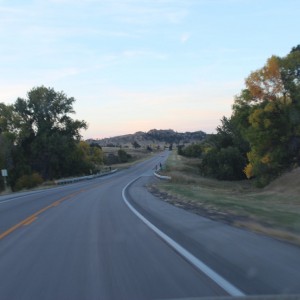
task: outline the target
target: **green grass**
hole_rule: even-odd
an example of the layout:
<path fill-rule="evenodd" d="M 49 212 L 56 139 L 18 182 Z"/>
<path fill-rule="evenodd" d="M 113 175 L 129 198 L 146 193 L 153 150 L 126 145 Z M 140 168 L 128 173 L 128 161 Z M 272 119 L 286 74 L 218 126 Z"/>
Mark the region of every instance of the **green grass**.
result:
<path fill-rule="evenodd" d="M 156 187 L 161 191 L 165 192 L 172 198 L 179 202 L 191 204 L 201 209 L 201 211 L 213 211 L 216 216 L 226 214 L 228 219 L 233 224 L 246 227 L 279 237 L 295 241 L 299 239 L 300 243 L 300 201 L 299 192 L 300 180 L 298 174 L 299 170 L 297 169 L 290 174 L 286 174 L 264 189 L 259 189 L 254 187 L 251 181 L 220 181 L 200 176 L 199 171 L 199 167 L 200 161 L 196 159 L 190 159 L 180 156 L 174 151 L 170 156 L 163 171 L 164 174 L 172 177 L 172 180 L 167 182 L 163 181 Z"/>

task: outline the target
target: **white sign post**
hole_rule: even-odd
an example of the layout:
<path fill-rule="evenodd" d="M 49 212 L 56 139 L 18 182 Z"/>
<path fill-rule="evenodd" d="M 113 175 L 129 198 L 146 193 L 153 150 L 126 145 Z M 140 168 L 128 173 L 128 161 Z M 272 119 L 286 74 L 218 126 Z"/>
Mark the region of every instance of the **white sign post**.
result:
<path fill-rule="evenodd" d="M 6 178 L 8 175 L 7 169 L 3 169 L 2 168 L 1 173 L 4 179 L 4 187 L 6 191 L 7 188 L 7 183 Z"/>

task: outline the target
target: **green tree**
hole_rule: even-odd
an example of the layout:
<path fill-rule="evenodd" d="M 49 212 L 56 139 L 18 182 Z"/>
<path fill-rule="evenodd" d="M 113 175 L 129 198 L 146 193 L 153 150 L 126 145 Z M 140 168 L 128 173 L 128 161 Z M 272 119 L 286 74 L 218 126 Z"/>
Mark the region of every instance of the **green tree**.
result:
<path fill-rule="evenodd" d="M 16 116 L 13 105 L 5 105 L 4 103 L 0 103 L 0 169 L 7 169 L 9 176 L 13 168 L 13 154 L 15 141 L 17 136 L 18 132 L 16 128 Z M 0 190 L 4 189 L 4 182 L 2 176 L 0 176 Z"/>
<path fill-rule="evenodd" d="M 74 113 L 73 106 L 75 99 L 72 97 L 68 97 L 62 92 L 57 92 L 53 89 L 42 86 L 32 89 L 28 94 L 27 99 L 18 98 L 14 106 L 16 112 L 20 118 L 18 126 L 20 131 L 19 136 L 19 144 L 22 149 L 27 160 L 27 164 L 34 170 L 40 173 L 45 179 L 54 178 L 60 176 L 67 176 L 74 172 L 80 172 L 74 167 L 77 162 L 75 153 L 76 151 L 76 144 L 80 139 L 80 130 L 88 128 L 84 121 L 74 120 L 69 115 Z"/>
<path fill-rule="evenodd" d="M 221 120 L 221 125 L 217 127 L 217 134 L 209 136 L 206 143 L 202 145 L 203 150 L 202 161 L 200 165 L 201 174 L 223 180 L 238 180 L 246 178 L 243 170 L 247 163 L 247 153 L 249 150 L 249 145 L 243 136 L 243 127 L 239 122 L 243 122 L 244 112 L 237 111 L 229 118 L 223 117 Z M 207 149 L 207 144 L 211 145 Z"/>
<path fill-rule="evenodd" d="M 100 167 L 103 163 L 103 154 L 102 150 L 100 146 L 96 144 L 88 144 L 87 142 L 81 141 L 78 145 L 79 153 L 78 155 L 82 157 L 81 159 L 82 167 L 80 168 L 90 171 L 95 172 L 99 171 Z"/>
<path fill-rule="evenodd" d="M 300 44 L 299 46 L 293 48 L 289 54 L 285 58 L 280 58 L 279 62 L 281 78 L 285 89 L 288 93 L 289 99 L 294 105 L 299 104 L 300 100 Z"/>
<path fill-rule="evenodd" d="M 192 144 L 185 147 L 178 147 L 178 154 L 188 157 L 199 158 L 201 158 L 202 154 L 202 145 L 200 144 Z"/>
<path fill-rule="evenodd" d="M 222 118 L 221 125 L 217 129 L 217 134 L 210 136 L 206 141 L 212 146 L 203 157 L 201 168 L 202 173 L 206 175 L 224 179 L 242 178 L 240 168 L 244 168 L 244 173 L 248 178 L 255 177 L 258 185 L 263 186 L 286 169 L 291 167 L 300 165 L 300 44 L 284 57 L 271 56 L 262 68 L 251 73 L 245 80 L 246 88 L 234 99 L 233 112 L 230 118 Z M 229 165 L 236 164 L 236 168 Z"/>
<path fill-rule="evenodd" d="M 120 149 L 119 148 L 118 153 L 119 162 L 123 163 L 128 162 L 131 157 L 132 156 L 125 151 L 126 150 Z"/>
<path fill-rule="evenodd" d="M 220 180 L 234 180 L 243 179 L 246 177 L 243 173 L 243 169 L 246 164 L 246 159 L 237 148 L 231 146 L 224 148 L 218 149 L 214 148 L 205 155 L 200 166 L 200 172 L 204 175 L 210 177 L 216 178 Z"/>
<path fill-rule="evenodd" d="M 247 91 L 235 106 L 234 111 L 239 114 L 243 108 L 246 113 L 248 124 L 243 126 L 243 133 L 251 148 L 247 155 L 249 162 L 244 171 L 248 178 L 252 177 L 256 177 L 258 184 L 263 186 L 291 165 L 296 165 L 300 163 L 300 58 L 300 54 L 299 47 L 292 50 L 286 57 L 281 58 L 273 56 L 267 62 L 263 68 L 252 73 L 246 80 Z"/>
<path fill-rule="evenodd" d="M 135 140 L 132 144 L 132 145 L 135 149 L 140 148 L 141 148 L 141 145 L 136 141 Z"/>
<path fill-rule="evenodd" d="M 51 88 L 47 88 L 42 86 L 34 88 L 28 92 L 26 99 L 18 98 L 13 105 L 6 105 L 0 102 L 0 142 L 1 146 L 0 157 L 0 164 L 5 165 L 9 169 L 9 176 L 10 184 L 14 187 L 19 178 L 40 178 L 49 179 L 76 175 L 86 173 L 86 164 L 78 146 L 80 139 L 80 130 L 87 128 L 86 122 L 72 119 L 74 98 L 68 97 L 62 92 L 58 92 Z M 29 182 L 27 179 L 19 182 Z"/>

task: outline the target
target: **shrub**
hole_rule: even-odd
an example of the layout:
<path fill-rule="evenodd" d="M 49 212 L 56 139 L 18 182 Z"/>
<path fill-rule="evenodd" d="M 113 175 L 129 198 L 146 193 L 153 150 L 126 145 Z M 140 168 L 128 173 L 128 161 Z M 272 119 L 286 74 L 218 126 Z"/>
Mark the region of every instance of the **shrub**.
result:
<path fill-rule="evenodd" d="M 112 153 L 110 153 L 104 156 L 104 162 L 106 165 L 110 165 L 119 163 L 119 157 L 116 155 Z"/>
<path fill-rule="evenodd" d="M 246 164 L 246 160 L 237 148 L 233 147 L 229 147 L 227 148 L 223 148 L 219 150 L 218 149 L 214 149 L 207 153 L 203 159 L 200 168 L 201 173 L 204 175 L 223 180 L 236 180 L 245 178 L 245 173 L 244 175 L 243 170 Z"/>
<path fill-rule="evenodd" d="M 119 149 L 118 152 L 119 161 L 122 163 L 128 162 L 128 161 L 131 157 L 131 155 L 130 155 L 125 151 L 121 149 Z"/>
<path fill-rule="evenodd" d="M 178 147 L 178 154 L 182 155 L 187 157 L 200 158 L 202 154 L 202 145 L 200 144 L 192 144 L 188 146 L 183 148 L 182 147 Z"/>
<path fill-rule="evenodd" d="M 33 188 L 43 183 L 43 178 L 36 172 L 30 175 L 24 175 L 20 177 L 17 181 L 15 185 L 15 190 L 17 190 L 28 189 Z"/>

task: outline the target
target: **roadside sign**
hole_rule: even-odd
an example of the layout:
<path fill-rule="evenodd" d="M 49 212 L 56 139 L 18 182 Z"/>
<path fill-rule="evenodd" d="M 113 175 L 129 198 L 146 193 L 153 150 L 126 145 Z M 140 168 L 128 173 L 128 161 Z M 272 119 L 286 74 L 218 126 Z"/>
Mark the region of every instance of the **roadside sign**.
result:
<path fill-rule="evenodd" d="M 8 176 L 7 169 L 2 169 L 1 172 L 3 177 L 7 177 Z"/>

